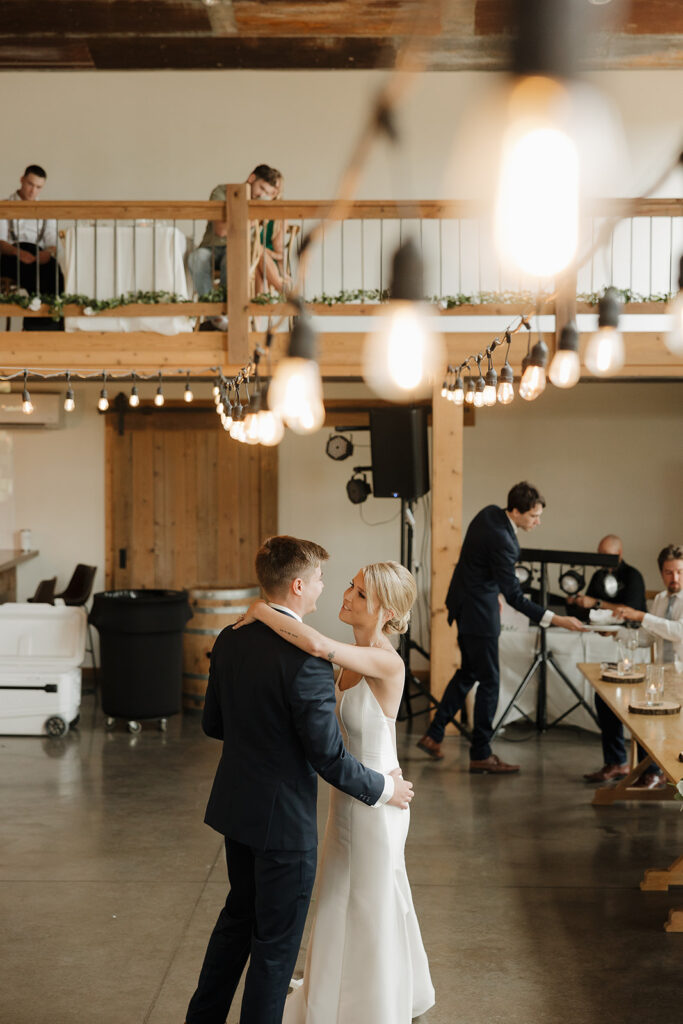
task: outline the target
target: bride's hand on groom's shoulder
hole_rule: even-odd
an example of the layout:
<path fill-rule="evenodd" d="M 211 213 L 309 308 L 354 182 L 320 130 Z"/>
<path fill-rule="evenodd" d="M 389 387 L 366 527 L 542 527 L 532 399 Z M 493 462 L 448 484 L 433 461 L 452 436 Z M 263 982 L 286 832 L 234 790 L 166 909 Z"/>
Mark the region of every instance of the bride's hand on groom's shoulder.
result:
<path fill-rule="evenodd" d="M 266 602 L 259 598 L 250 605 L 246 613 L 239 618 L 233 625 L 234 630 L 258 620 L 258 616 L 256 613 L 259 605 L 265 606 Z"/>

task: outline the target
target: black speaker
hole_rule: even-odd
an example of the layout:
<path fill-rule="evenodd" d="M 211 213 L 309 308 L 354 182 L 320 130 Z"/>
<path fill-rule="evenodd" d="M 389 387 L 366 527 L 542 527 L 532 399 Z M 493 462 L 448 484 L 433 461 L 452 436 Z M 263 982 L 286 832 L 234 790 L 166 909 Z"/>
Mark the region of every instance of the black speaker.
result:
<path fill-rule="evenodd" d="M 370 422 L 373 493 L 375 497 L 398 497 L 412 502 L 430 490 L 429 476 L 427 424 L 427 408 L 389 407 L 370 411 Z"/>

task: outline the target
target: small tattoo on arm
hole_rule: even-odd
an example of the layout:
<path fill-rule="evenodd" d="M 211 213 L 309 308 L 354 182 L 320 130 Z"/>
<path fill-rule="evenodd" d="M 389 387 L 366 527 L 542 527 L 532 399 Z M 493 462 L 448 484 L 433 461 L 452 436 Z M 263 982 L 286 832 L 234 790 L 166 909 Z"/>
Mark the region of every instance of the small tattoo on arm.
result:
<path fill-rule="evenodd" d="M 334 660 L 335 650 L 332 650 L 328 652 L 326 656 L 328 661 L 332 661 Z"/>
<path fill-rule="evenodd" d="M 284 636 L 293 637 L 291 638 L 298 639 L 298 634 L 290 631 L 284 628 L 280 628 L 279 632 Z"/>

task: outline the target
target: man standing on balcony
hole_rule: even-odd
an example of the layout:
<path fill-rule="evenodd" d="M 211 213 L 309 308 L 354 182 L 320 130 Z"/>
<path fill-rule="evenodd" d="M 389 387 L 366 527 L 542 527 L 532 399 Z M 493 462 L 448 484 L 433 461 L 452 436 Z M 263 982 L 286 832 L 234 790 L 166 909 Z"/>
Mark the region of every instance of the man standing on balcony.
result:
<path fill-rule="evenodd" d="M 25 219 L 0 220 L 0 276 L 19 288 L 47 299 L 63 291 L 63 277 L 56 258 L 57 244 L 56 220 Z M 46 172 L 40 165 L 30 164 L 20 179 L 20 188 L 7 198 L 11 201 L 37 201 L 44 186 L 47 176 Z M 46 318 L 24 317 L 23 331 L 62 330 L 62 322 Z"/>
<path fill-rule="evenodd" d="M 228 226 L 226 220 L 208 221 L 205 233 L 199 247 L 188 255 L 188 264 L 193 280 L 197 296 L 208 295 L 213 289 L 214 274 L 219 273 L 222 287 L 227 287 L 226 240 Z M 277 198 L 283 177 L 279 171 L 265 164 L 256 166 L 247 179 L 249 198 L 255 200 L 269 200 Z M 205 328 L 223 331 L 227 330 L 227 316 L 219 316 L 209 320 Z M 226 202 L 226 184 L 215 186 L 210 195 L 210 200 Z"/>

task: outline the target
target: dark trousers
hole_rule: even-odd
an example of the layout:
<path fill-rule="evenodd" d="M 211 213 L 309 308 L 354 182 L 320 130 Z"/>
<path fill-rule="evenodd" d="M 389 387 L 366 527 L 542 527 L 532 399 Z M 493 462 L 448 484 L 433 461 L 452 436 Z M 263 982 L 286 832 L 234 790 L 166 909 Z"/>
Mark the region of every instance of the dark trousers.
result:
<path fill-rule="evenodd" d="M 209 941 L 196 990 L 190 1002 L 186 1016 L 187 1024 L 225 1024 L 234 994 L 248 959 L 249 959 L 239 1024 L 278 1024 L 281 1020 L 290 979 L 295 966 L 316 872 L 317 851 L 257 851 L 226 837 L 225 843 L 230 890 Z"/>
<path fill-rule="evenodd" d="M 64 288 L 63 275 L 54 256 L 44 264 L 35 263 L 25 264 L 16 255 L 0 254 L 0 277 L 7 278 L 14 284 L 27 290 L 30 294 L 39 293 L 46 298 L 62 293 Z M 63 322 L 43 317 L 24 317 L 23 331 L 40 331 L 63 330 Z M 21 242 L 14 247 L 36 254 L 40 252 L 40 246 L 31 243 Z"/>
<path fill-rule="evenodd" d="M 600 725 L 604 764 L 609 765 L 624 764 L 627 760 L 622 723 L 619 719 L 597 693 L 595 699 L 596 714 Z M 640 762 L 648 756 L 646 751 L 638 744 L 638 758 Z M 653 766 L 649 771 L 657 770 Z"/>
<path fill-rule="evenodd" d="M 484 760 L 491 755 L 490 741 L 493 730 L 493 719 L 497 708 L 499 692 L 499 672 L 498 637 L 471 635 L 460 633 L 458 639 L 461 655 L 461 666 L 450 680 L 427 734 L 438 743 L 442 741 L 446 725 L 463 706 L 467 695 L 477 681 L 479 685 L 475 699 L 472 741 L 470 756 L 471 760 Z"/>

